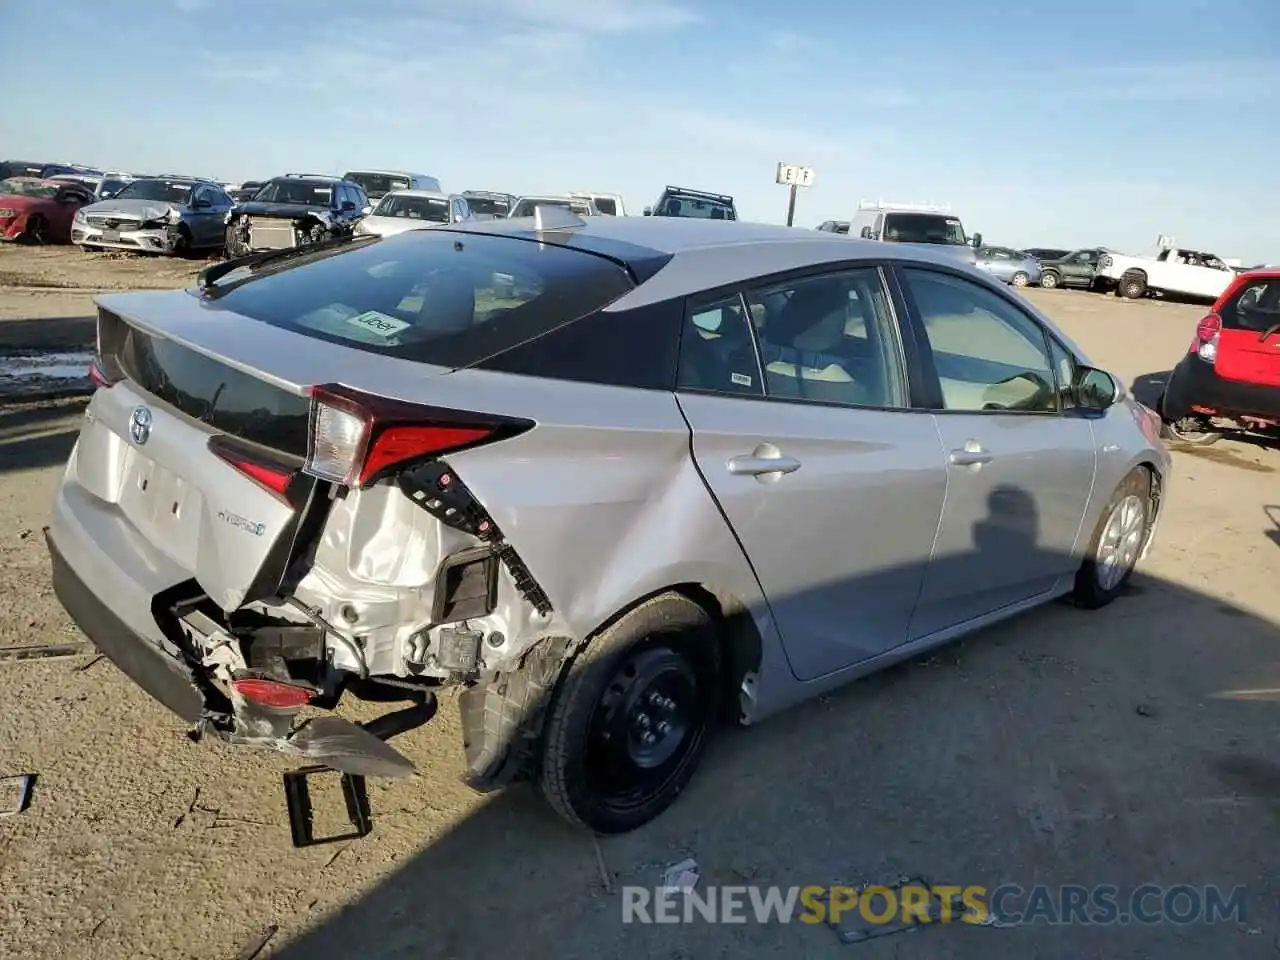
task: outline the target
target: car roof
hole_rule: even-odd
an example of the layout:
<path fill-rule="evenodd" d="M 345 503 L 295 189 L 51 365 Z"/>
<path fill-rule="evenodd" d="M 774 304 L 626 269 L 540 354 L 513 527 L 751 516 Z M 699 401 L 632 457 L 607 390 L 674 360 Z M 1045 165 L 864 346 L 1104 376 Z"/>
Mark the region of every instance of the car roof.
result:
<path fill-rule="evenodd" d="M 369 174 L 393 176 L 399 176 L 412 178 L 417 177 L 436 179 L 426 174 L 410 172 L 411 171 L 378 169 L 355 168 L 346 172 L 345 176 L 349 176 L 353 174 Z"/>
<path fill-rule="evenodd" d="M 451 228 L 462 232 L 513 235 L 529 239 L 535 238 L 612 257 L 629 265 L 659 258 L 670 260 L 662 269 L 616 303 L 615 308 L 632 307 L 751 280 L 756 277 L 826 263 L 855 260 L 904 260 L 965 267 L 954 255 L 912 245 L 890 244 L 830 233 L 769 224 L 695 218 L 643 217 L 582 217 L 582 225 L 563 231 L 534 232 L 534 218 L 512 218 L 464 223 Z M 987 275 L 973 268 L 966 269 L 983 280 Z"/>
<path fill-rule="evenodd" d="M 422 189 L 396 189 L 388 192 L 385 196 L 404 196 L 421 197 L 441 199 L 448 199 L 452 196 L 441 191 Z"/>
<path fill-rule="evenodd" d="M 1268 267 L 1260 269 L 1243 271 L 1237 275 L 1237 282 L 1243 280 L 1251 282 L 1258 280 L 1280 280 L 1280 267 Z"/>

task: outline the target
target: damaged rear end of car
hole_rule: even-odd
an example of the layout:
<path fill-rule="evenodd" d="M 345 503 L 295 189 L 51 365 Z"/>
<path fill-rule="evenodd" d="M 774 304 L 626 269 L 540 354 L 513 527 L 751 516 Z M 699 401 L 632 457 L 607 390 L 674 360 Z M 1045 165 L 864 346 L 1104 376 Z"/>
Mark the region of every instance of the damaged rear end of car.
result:
<path fill-rule="evenodd" d="M 263 748 L 355 777 L 410 775 L 415 766 L 386 740 L 431 719 L 439 690 L 461 687 L 470 784 L 482 790 L 512 780 L 521 764 L 512 723 L 496 720 L 484 681 L 518 672 L 532 710 L 544 705 L 574 636 L 498 518 L 467 486 L 466 453 L 511 444 L 515 462 L 540 425 L 525 403 L 453 386 L 471 364 L 596 311 L 633 288 L 634 280 L 620 264 L 597 255 L 511 238 L 458 233 L 317 249 L 233 271 L 195 290 L 99 297 L 96 390 L 57 494 L 48 538 L 57 596 L 79 626 L 119 668 L 187 723 L 193 740 L 210 733 L 230 743 Z M 389 705 L 388 712 L 361 724 L 335 712 L 345 695 Z"/>

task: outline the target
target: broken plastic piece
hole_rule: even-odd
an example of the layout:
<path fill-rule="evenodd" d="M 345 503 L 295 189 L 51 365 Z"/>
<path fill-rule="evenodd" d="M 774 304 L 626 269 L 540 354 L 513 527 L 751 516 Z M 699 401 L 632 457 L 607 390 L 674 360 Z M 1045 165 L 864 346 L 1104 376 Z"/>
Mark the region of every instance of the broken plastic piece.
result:
<path fill-rule="evenodd" d="M 16 815 L 25 811 L 29 805 L 36 775 L 32 774 L 23 774 L 11 776 L 0 777 L 0 817 L 7 817 Z"/>
<path fill-rule="evenodd" d="M 700 878 L 700 868 L 694 859 L 690 858 L 670 866 L 664 871 L 664 877 L 662 893 L 668 895 L 676 893 L 687 894 L 691 893 L 696 886 Z"/>
<path fill-rule="evenodd" d="M 310 798 L 308 778 L 316 774 L 334 772 L 329 767 L 313 766 L 283 774 L 287 806 L 293 845 L 297 848 L 362 838 L 372 831 L 372 820 L 364 776 L 341 774 L 341 784 L 349 820 L 354 828 L 350 833 L 318 838 L 314 835 L 313 809 Z"/>

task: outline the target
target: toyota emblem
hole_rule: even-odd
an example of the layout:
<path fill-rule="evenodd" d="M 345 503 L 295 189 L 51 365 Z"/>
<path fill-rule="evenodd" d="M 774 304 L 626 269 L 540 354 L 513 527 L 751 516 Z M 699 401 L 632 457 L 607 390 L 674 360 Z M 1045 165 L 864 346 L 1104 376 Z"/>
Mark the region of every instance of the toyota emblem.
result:
<path fill-rule="evenodd" d="M 145 406 L 138 406 L 133 410 L 130 421 L 130 434 L 135 443 L 140 446 L 145 444 L 148 440 L 150 435 L 152 422 L 152 414 L 149 408 Z"/>

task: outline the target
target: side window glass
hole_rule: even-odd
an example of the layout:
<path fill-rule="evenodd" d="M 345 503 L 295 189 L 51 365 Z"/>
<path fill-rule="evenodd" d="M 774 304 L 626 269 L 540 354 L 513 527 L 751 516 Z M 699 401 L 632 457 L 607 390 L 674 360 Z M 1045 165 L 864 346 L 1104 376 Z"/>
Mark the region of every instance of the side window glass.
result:
<path fill-rule="evenodd" d="M 1075 381 L 1077 365 L 1074 357 L 1057 340 L 1049 336 L 1050 352 L 1057 384 L 1060 410 L 1070 410 L 1076 407 L 1072 388 Z"/>
<path fill-rule="evenodd" d="M 878 269 L 866 268 L 792 281 L 748 293 L 747 300 L 757 332 L 767 394 L 772 397 L 856 406 L 907 407 L 907 391 L 900 358 L 896 325 Z"/>
<path fill-rule="evenodd" d="M 1044 331 L 1037 321 L 996 294 L 966 280 L 946 274 L 909 268 L 902 273 L 921 317 L 940 383 L 945 409 L 980 412 L 1054 412 L 1057 408 L 1057 388 Z"/>
<path fill-rule="evenodd" d="M 759 397 L 764 393 L 760 379 L 758 359 L 741 298 L 735 295 L 708 302 L 695 302 L 690 306 L 681 336 L 678 382 L 680 388 Z"/>

